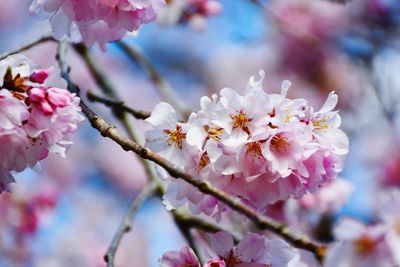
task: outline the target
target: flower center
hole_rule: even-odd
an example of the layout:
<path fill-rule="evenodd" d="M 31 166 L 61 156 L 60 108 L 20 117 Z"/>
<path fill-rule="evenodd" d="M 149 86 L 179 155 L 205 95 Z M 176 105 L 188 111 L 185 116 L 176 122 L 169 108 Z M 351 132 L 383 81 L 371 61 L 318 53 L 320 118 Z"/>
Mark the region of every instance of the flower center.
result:
<path fill-rule="evenodd" d="M 262 153 L 261 144 L 260 142 L 251 142 L 246 144 L 246 155 L 250 155 L 254 157 L 262 157 Z"/>
<path fill-rule="evenodd" d="M 284 121 L 285 123 L 289 123 L 292 119 L 294 117 L 291 113 L 291 112 L 289 108 L 285 108 L 287 109 L 284 109 Z"/>
<path fill-rule="evenodd" d="M 367 236 L 364 236 L 355 241 L 355 247 L 357 252 L 362 255 L 368 255 L 374 251 L 376 247 L 376 243 L 371 238 Z"/>
<path fill-rule="evenodd" d="M 208 134 L 208 138 L 213 139 L 216 141 L 218 141 L 220 140 L 220 136 L 224 131 L 224 129 L 220 127 L 216 126 L 210 127 L 208 125 L 204 125 L 204 128 L 205 130 Z"/>
<path fill-rule="evenodd" d="M 281 135 L 276 135 L 274 136 L 273 136 L 270 143 L 270 147 L 271 151 L 275 153 L 279 153 L 286 152 L 288 149 L 290 145 L 287 138 L 285 136 Z"/>
<path fill-rule="evenodd" d="M 181 126 L 177 125 L 175 130 L 164 130 L 165 133 L 168 134 L 168 145 L 173 145 L 173 144 L 177 145 L 181 150 L 182 148 L 182 143 L 183 141 L 186 137 L 186 133 L 182 132 L 182 130 Z"/>
<path fill-rule="evenodd" d="M 328 129 L 329 127 L 330 126 L 326 123 L 329 118 L 328 116 L 324 116 L 321 118 L 319 118 L 312 121 L 313 125 L 315 129 Z"/>
<path fill-rule="evenodd" d="M 204 152 L 200 158 L 197 168 L 199 172 L 200 171 L 210 163 L 210 159 L 207 153 L 208 152 Z"/>
<path fill-rule="evenodd" d="M 234 267 L 238 264 L 242 262 L 241 261 L 235 254 L 233 250 L 230 250 L 226 256 L 225 256 L 224 260 L 226 264 L 226 267 Z"/>
<path fill-rule="evenodd" d="M 234 115 L 231 115 L 231 117 L 233 121 L 233 128 L 240 128 L 244 131 L 249 134 L 249 130 L 247 124 L 252 120 L 248 118 L 247 119 L 247 115 L 241 111 Z"/>

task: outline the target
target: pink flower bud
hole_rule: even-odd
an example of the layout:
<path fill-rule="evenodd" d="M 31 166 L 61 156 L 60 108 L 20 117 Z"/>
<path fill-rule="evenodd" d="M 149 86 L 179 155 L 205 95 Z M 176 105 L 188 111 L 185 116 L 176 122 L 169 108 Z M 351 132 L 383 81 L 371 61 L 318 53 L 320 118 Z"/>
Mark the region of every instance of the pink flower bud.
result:
<path fill-rule="evenodd" d="M 29 79 L 31 82 L 38 83 L 45 83 L 43 82 L 47 79 L 49 75 L 49 71 L 46 69 L 41 69 L 43 70 L 38 70 L 33 72 L 30 77 Z"/>
<path fill-rule="evenodd" d="M 54 88 L 50 88 L 48 89 L 47 90 L 47 95 L 48 101 L 52 104 L 57 107 L 64 107 L 68 105 L 73 101 L 74 97 L 70 92 L 64 89 Z"/>
<path fill-rule="evenodd" d="M 31 89 L 30 89 L 28 93 L 29 96 L 29 100 L 32 102 L 40 102 L 44 100 L 46 96 L 46 89 L 42 87 L 36 87 Z"/>

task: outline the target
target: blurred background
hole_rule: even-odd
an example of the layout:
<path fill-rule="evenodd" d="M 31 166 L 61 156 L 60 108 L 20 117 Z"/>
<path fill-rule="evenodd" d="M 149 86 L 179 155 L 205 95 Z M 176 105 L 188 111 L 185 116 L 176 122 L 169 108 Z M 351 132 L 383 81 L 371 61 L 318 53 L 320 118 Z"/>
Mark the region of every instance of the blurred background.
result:
<path fill-rule="evenodd" d="M 349 135 L 351 147 L 340 176 L 354 183 L 353 193 L 340 211 L 330 216 L 334 220 L 341 216 L 354 216 L 368 222 L 373 222 L 377 194 L 385 188 L 400 186 L 399 106 L 400 92 L 400 0 L 351 0 L 344 4 L 321 0 L 278 0 L 274 1 L 220 0 L 223 10 L 218 15 L 171 24 L 160 21 L 143 26 L 137 36 L 127 37 L 124 41 L 136 46 L 171 85 L 179 97 L 195 110 L 199 107 L 199 97 L 217 92 L 224 87 L 230 87 L 240 92 L 244 90 L 250 76 L 256 75 L 261 68 L 266 72 L 264 88 L 267 92 L 279 92 L 281 80 L 288 79 L 292 81 L 290 96 L 305 98 L 318 110 L 331 90 L 339 94 L 339 107 L 344 131 Z M 109 140 L 102 138 L 86 122 L 74 136 L 74 143 L 65 159 L 53 155 L 36 169 L 17 174 L 17 183 L 12 185 L 12 194 L 7 193 L 0 195 L 0 266 L 105 266 L 103 256 L 131 200 L 146 182 L 144 170 L 133 154 L 125 152 Z M 125 236 L 117 255 L 116 266 L 158 266 L 158 258 L 167 250 L 180 248 L 185 242 L 173 222 L 172 218 L 158 199 L 152 199 L 144 204 L 134 222 L 133 231 Z M 105 53 L 96 47 L 90 50 L 95 56 L 97 66 L 102 69 L 127 104 L 135 108 L 150 111 L 161 99 L 157 89 L 140 66 L 131 60 L 114 44 L 109 44 Z M 30 18 L 28 12 L 29 0 L 0 1 L 0 54 L 14 49 L 50 32 L 48 23 Z M 72 67 L 71 77 L 81 88 L 84 96 L 86 91 L 100 92 L 81 58 L 70 49 L 67 60 Z M 55 43 L 48 42 L 23 52 L 36 63 L 44 67 L 57 66 L 54 58 L 56 47 Z M 90 103 L 95 110 L 110 121 L 117 124 L 110 111 L 100 104 Z M 141 138 L 148 126 L 141 121 L 131 120 Z"/>

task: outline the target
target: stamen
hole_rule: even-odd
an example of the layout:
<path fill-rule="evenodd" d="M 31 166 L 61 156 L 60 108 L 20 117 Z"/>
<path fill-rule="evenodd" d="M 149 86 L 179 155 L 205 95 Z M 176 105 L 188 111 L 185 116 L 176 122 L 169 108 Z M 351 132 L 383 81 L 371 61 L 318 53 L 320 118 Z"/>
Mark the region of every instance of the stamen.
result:
<path fill-rule="evenodd" d="M 366 235 L 355 241 L 355 246 L 358 253 L 365 256 L 371 254 L 376 248 L 376 243 L 369 237 Z"/>
<path fill-rule="evenodd" d="M 270 147 L 271 151 L 275 153 L 280 153 L 285 152 L 287 151 L 289 146 L 288 139 L 284 136 L 282 134 L 278 134 L 278 135 L 273 136 L 271 140 Z"/>
<path fill-rule="evenodd" d="M 177 145 L 181 150 L 183 141 L 186 137 L 186 133 L 183 133 L 182 130 L 181 126 L 177 125 L 176 128 L 176 130 L 164 130 L 165 133 L 169 135 L 168 140 L 168 145 L 173 145 L 173 144 Z"/>

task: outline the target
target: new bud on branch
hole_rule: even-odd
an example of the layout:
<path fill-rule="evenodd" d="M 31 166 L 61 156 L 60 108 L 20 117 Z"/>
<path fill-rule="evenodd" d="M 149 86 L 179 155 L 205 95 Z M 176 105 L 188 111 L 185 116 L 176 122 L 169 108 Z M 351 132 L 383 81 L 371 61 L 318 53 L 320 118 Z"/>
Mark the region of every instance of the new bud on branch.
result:
<path fill-rule="evenodd" d="M 59 72 L 52 68 L 48 69 L 41 69 L 33 64 L 29 59 L 22 55 L 17 54 L 0 61 L 0 193 L 8 189 L 8 184 L 15 180 L 10 172 L 20 172 L 29 167 L 33 167 L 40 161 L 47 157 L 49 153 L 56 153 L 64 156 L 67 149 L 72 143 L 69 139 L 69 135 L 75 131 L 79 122 L 84 119 L 79 106 L 80 99 L 66 90 L 66 82 L 60 78 Z"/>
<path fill-rule="evenodd" d="M 290 81 L 283 81 L 281 94 L 268 94 L 261 88 L 265 72 L 260 71 L 261 79 L 257 81 L 254 77 L 250 78 L 245 94 L 241 95 L 229 88 L 221 89 L 219 96 L 202 97 L 200 102 L 201 110 L 192 114 L 186 123 L 179 122 L 175 110 L 167 103 L 159 103 L 147 120 L 155 129 L 146 133 L 147 146 L 180 167 L 245 202 L 263 213 L 267 205 L 291 198 L 300 198 L 308 192 L 314 192 L 320 187 L 335 179 L 341 168 L 341 159 L 348 151 L 348 139 L 345 133 L 339 129 L 341 122 L 338 112 L 334 111 L 338 98 L 334 92 L 330 93 L 323 107 L 316 112 L 304 99 L 287 99 L 287 92 L 290 86 Z M 164 198 L 166 204 L 173 208 L 181 207 L 187 203 L 191 211 L 196 214 L 219 215 L 225 210 L 224 206 L 214 198 L 199 192 L 189 184 L 168 177 L 168 190 Z"/>

